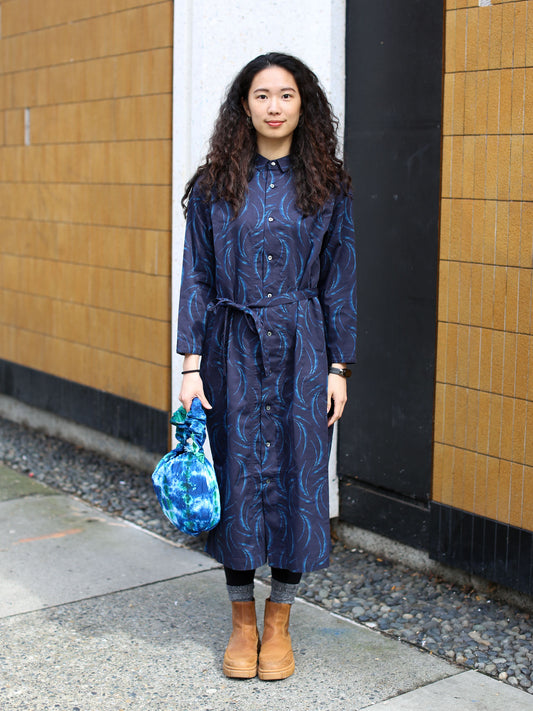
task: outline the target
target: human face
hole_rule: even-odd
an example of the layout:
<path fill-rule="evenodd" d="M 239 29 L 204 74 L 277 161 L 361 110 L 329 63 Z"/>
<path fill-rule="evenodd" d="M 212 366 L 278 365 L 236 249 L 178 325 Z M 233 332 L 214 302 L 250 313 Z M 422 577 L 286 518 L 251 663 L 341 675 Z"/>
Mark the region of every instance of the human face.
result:
<path fill-rule="evenodd" d="M 243 106 L 247 114 L 251 119 L 256 132 L 257 146 L 258 152 L 265 157 L 274 159 L 289 155 L 293 133 L 298 124 L 301 113 L 301 100 L 297 85 L 293 75 L 281 67 L 274 65 L 264 69 L 256 74 L 251 84 L 247 99 L 243 101 Z"/>

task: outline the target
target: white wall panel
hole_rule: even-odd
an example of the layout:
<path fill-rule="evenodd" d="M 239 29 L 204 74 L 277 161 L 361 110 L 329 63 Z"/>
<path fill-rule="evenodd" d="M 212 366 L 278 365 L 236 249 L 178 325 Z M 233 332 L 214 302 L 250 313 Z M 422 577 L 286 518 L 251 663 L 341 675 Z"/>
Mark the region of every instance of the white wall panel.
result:
<path fill-rule="evenodd" d="M 174 318 L 172 344 L 176 342 L 175 335 L 183 243 L 184 224 L 179 204 L 185 183 L 205 155 L 211 130 L 226 89 L 242 66 L 259 54 L 271 51 L 287 52 L 300 58 L 318 75 L 343 126 L 345 71 L 345 0 L 291 0 L 260 2 L 245 0 L 175 0 L 174 7 L 173 199 L 173 273 L 172 301 Z M 178 396 L 181 379 L 180 359 L 173 353 L 172 402 L 174 408 L 179 407 Z M 334 474 L 336 467 L 335 446 L 330 464 L 331 480 L 331 515 L 338 514 L 338 487 Z"/>

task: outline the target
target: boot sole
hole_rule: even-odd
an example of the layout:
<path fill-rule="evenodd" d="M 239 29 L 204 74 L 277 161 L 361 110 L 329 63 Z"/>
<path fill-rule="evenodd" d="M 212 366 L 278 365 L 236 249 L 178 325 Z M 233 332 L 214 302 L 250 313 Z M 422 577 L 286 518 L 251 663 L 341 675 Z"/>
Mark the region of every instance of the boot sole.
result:
<path fill-rule="evenodd" d="M 254 678 L 257 674 L 257 666 L 246 669 L 235 668 L 224 664 L 223 667 L 223 672 L 226 677 L 233 678 L 241 678 L 245 679 L 250 678 Z"/>
<path fill-rule="evenodd" d="M 274 670 L 262 670 L 259 666 L 258 673 L 259 679 L 264 680 L 279 680 L 284 679 L 290 676 L 294 673 L 295 667 L 294 661 L 292 664 L 282 669 Z"/>

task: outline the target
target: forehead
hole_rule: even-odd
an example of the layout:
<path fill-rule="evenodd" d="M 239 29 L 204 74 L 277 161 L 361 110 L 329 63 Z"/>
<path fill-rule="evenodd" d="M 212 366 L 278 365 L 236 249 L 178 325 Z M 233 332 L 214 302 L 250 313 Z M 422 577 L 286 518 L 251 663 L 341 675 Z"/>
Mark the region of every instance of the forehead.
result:
<path fill-rule="evenodd" d="M 251 93 L 258 88 L 267 89 L 274 91 L 277 90 L 291 88 L 298 91 L 297 83 L 293 75 L 284 68 L 275 65 L 266 68 L 257 73 L 253 79 L 250 88 Z"/>

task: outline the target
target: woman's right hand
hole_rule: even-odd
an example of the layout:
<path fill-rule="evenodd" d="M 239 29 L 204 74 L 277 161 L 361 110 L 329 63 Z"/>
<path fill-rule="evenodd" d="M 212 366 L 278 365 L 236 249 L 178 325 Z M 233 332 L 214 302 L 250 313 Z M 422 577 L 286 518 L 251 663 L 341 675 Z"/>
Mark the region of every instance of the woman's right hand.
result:
<path fill-rule="evenodd" d="M 179 399 L 185 408 L 187 412 L 189 411 L 193 400 L 196 396 L 199 398 L 203 407 L 207 409 L 212 409 L 211 405 L 208 401 L 204 393 L 203 382 L 198 372 L 193 373 L 185 373 L 183 376 Z"/>

